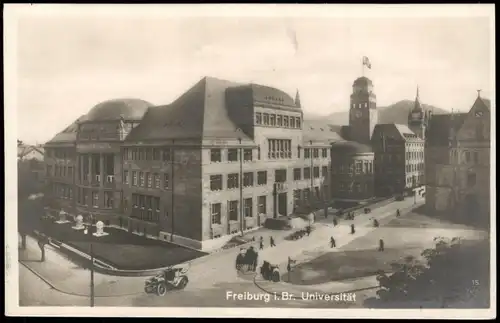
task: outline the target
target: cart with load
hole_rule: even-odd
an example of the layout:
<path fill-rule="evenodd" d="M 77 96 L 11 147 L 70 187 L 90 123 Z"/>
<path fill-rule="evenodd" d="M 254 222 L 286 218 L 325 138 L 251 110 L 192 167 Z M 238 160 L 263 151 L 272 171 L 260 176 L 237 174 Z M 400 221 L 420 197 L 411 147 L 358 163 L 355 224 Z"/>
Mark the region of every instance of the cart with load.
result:
<path fill-rule="evenodd" d="M 276 265 L 271 265 L 268 261 L 264 261 L 262 266 L 261 267 L 260 272 L 262 276 L 265 280 L 276 282 L 280 282 L 280 276 L 279 267 Z"/>

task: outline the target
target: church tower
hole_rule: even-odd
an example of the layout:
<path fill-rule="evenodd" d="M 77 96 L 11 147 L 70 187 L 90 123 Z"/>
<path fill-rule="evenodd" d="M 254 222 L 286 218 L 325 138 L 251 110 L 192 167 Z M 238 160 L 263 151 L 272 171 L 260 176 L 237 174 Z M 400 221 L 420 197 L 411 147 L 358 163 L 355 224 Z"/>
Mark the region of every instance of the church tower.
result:
<path fill-rule="evenodd" d="M 371 139 L 375 126 L 378 122 L 378 112 L 376 104 L 376 96 L 373 92 L 373 84 L 371 80 L 363 76 L 355 80 L 353 84 L 353 91 L 350 97 L 349 124 L 350 140 L 369 145 L 371 144 Z"/>
<path fill-rule="evenodd" d="M 408 119 L 408 125 L 411 130 L 420 138 L 425 140 L 425 136 L 427 124 L 427 115 L 423 109 L 420 103 L 419 98 L 419 90 L 417 86 L 417 91 L 414 106 L 409 112 Z"/>

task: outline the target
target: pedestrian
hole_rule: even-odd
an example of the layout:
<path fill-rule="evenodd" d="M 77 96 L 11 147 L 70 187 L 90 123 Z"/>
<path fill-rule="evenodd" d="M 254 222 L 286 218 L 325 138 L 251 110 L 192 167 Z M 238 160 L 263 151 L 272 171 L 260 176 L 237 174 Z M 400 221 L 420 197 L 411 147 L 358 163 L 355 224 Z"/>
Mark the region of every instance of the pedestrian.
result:
<path fill-rule="evenodd" d="M 376 218 L 375 220 L 374 218 L 373 225 L 374 223 L 374 227 L 379 227 L 379 223 Z"/>
<path fill-rule="evenodd" d="M 396 217 L 400 217 L 400 210 L 398 209 L 397 208 Z"/>
<path fill-rule="evenodd" d="M 384 251 L 384 243 L 383 239 L 380 239 L 379 242 L 379 247 L 378 251 Z"/>
<path fill-rule="evenodd" d="M 270 246 L 272 247 L 276 246 L 275 243 L 275 242 L 272 236 L 270 236 Z"/>
<path fill-rule="evenodd" d="M 311 226 L 307 226 L 306 231 L 307 235 L 309 236 L 311 232 Z"/>
<path fill-rule="evenodd" d="M 259 250 L 263 250 L 264 248 L 263 240 L 260 240 L 259 245 Z"/>
<path fill-rule="evenodd" d="M 355 234 L 355 228 L 354 224 L 351 224 L 351 234 Z"/>
<path fill-rule="evenodd" d="M 330 239 L 331 248 L 332 248 L 336 247 L 336 243 L 334 238 L 332 236 Z"/>
<path fill-rule="evenodd" d="M 333 221 L 333 226 L 337 226 L 338 223 L 336 218 L 334 218 Z"/>

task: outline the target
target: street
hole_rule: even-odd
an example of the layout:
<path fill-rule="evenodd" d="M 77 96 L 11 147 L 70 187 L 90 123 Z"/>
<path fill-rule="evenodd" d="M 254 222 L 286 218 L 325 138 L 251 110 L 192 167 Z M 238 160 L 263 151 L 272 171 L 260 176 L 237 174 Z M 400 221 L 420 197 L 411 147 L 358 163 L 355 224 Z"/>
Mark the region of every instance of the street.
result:
<path fill-rule="evenodd" d="M 233 307 L 309 307 L 314 308 L 329 307 L 361 307 L 363 299 L 373 295 L 373 290 L 356 292 L 356 301 L 340 302 L 321 300 L 288 300 L 271 298 L 265 299 L 263 295 L 269 295 L 255 284 L 253 273 L 245 274 L 237 273 L 234 267 L 235 257 L 240 248 L 234 250 L 217 253 L 193 262 L 188 273 L 190 281 L 186 288 L 180 291 L 170 291 L 163 297 L 144 293 L 143 288 L 146 277 L 123 277 L 95 274 L 95 306 L 154 306 Z M 45 262 L 39 262 L 40 252 L 33 238 L 28 238 L 28 249 L 20 252 L 20 297 L 22 306 L 48 305 L 53 306 L 89 306 L 89 271 L 76 265 L 54 249 L 47 248 L 47 258 Z M 259 252 L 259 261 L 268 260 L 280 265 L 281 273 L 285 272 L 287 257 L 297 259 L 302 263 L 331 250 L 329 244 L 329 237 L 334 235 L 339 248 L 373 231 L 372 218 L 382 219 L 386 217 L 394 217 L 396 208 L 403 210 L 413 207 L 413 199 L 400 202 L 393 202 L 373 210 L 371 214 L 366 215 L 360 214 L 353 221 L 341 220 L 341 224 L 335 227 L 325 223 L 317 223 L 315 231 L 309 236 L 297 241 L 277 240 L 277 247 L 267 247 Z M 328 289 L 337 292 L 357 289 L 357 280 L 347 284 L 340 282 L 331 282 Z M 235 294 L 249 293 L 264 298 L 256 300 L 241 300 L 226 297 L 228 292 Z M 356 234 L 349 234 L 350 223 L 356 223 Z M 59 291 L 51 288 L 45 281 L 52 283 Z M 25 266 L 29 266 L 32 270 L 28 270 Z M 294 291 L 295 296 L 301 297 Z"/>

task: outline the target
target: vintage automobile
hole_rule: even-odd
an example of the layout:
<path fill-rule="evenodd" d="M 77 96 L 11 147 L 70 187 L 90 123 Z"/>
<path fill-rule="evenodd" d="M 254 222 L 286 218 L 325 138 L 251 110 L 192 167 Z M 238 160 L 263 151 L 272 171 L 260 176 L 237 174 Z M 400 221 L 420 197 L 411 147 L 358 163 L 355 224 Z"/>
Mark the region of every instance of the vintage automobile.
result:
<path fill-rule="evenodd" d="M 184 289 L 188 283 L 189 279 L 186 275 L 189 269 L 189 265 L 184 264 L 180 265 L 171 266 L 167 267 L 163 272 L 157 275 L 146 280 L 144 289 L 146 293 L 150 294 L 154 293 L 159 296 L 164 296 L 168 290 L 179 289 L 177 290 Z"/>
<path fill-rule="evenodd" d="M 280 276 L 279 267 L 276 265 L 271 265 L 268 261 L 264 261 L 262 266 L 261 267 L 260 272 L 262 276 L 265 280 L 276 282 L 280 282 Z"/>
<path fill-rule="evenodd" d="M 236 261 L 236 270 L 241 271 L 255 271 L 258 261 L 258 252 L 256 252 L 252 246 L 247 249 L 242 248 L 241 247 L 240 252 L 237 256 Z"/>

